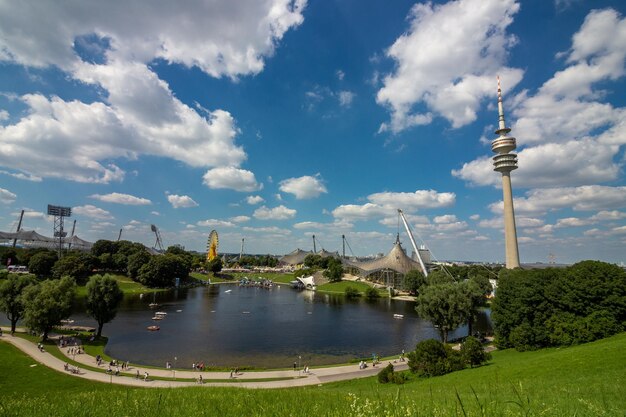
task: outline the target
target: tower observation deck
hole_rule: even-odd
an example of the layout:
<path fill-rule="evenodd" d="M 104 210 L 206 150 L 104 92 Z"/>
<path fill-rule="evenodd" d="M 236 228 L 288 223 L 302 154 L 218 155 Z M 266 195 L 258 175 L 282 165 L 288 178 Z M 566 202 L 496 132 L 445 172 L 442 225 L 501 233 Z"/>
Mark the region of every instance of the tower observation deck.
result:
<path fill-rule="evenodd" d="M 512 269 L 520 266 L 515 220 L 510 173 L 517 168 L 517 155 L 510 152 L 516 149 L 516 139 L 508 135 L 511 129 L 506 127 L 503 106 L 500 81 L 498 76 L 497 86 L 498 98 L 499 125 L 495 133 L 499 136 L 492 141 L 492 151 L 498 155 L 493 157 L 494 171 L 502 173 L 502 180 L 504 211 L 505 239 L 506 265 L 506 269 Z"/>

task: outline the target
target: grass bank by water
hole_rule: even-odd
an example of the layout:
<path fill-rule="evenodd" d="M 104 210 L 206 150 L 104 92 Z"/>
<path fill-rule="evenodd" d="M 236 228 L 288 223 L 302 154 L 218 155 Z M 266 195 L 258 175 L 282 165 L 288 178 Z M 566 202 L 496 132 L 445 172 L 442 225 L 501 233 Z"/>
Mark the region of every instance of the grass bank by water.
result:
<path fill-rule="evenodd" d="M 607 339 L 579 346 L 522 353 L 510 350 L 495 352 L 489 365 L 430 379 L 411 378 L 405 385 L 381 385 L 373 378 L 335 383 L 312 387 L 274 390 L 246 390 L 238 388 L 195 387 L 171 389 L 140 389 L 90 382 L 50 370 L 40 365 L 34 366 L 34 361 L 6 343 L 0 343 L 0 416 L 141 416 L 148 415 L 187 416 L 191 415 L 242 416 L 342 416 L 346 415 L 377 416 L 501 416 L 515 415 L 536 416 L 624 416 L 626 392 L 626 332 Z"/>

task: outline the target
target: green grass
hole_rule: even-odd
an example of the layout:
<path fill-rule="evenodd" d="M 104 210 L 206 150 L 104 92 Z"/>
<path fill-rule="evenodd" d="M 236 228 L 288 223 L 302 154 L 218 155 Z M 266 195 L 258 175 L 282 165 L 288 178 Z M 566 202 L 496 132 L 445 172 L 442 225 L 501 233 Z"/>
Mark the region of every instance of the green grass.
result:
<path fill-rule="evenodd" d="M 269 390 L 246 390 L 239 388 L 196 387 L 172 389 L 141 389 L 90 382 L 50 370 L 41 366 L 29 367 L 34 361 L 6 343 L 0 343 L 0 416 L 134 416 L 155 415 L 169 416 L 214 415 L 222 417 L 235 416 L 340 416 L 348 415 L 379 416 L 624 416 L 626 392 L 626 332 L 607 339 L 579 346 L 522 353 L 510 350 L 494 352 L 492 361 L 486 366 L 428 379 L 410 378 L 405 385 L 382 385 L 372 378 L 301 388 Z"/>
<path fill-rule="evenodd" d="M 317 287 L 317 292 L 328 293 L 344 294 L 347 287 L 352 287 L 356 289 L 361 293 L 364 294 L 367 289 L 372 286 L 363 282 L 355 281 L 341 281 L 339 282 L 333 282 L 321 285 Z M 383 297 L 388 297 L 388 292 L 379 290 L 379 294 Z"/>
<path fill-rule="evenodd" d="M 162 291 L 162 289 L 148 288 L 124 275 L 109 274 L 116 279 L 119 285 L 121 290 L 126 294 L 131 294 L 148 293 Z M 78 298 L 86 297 L 87 293 L 86 285 L 77 286 L 76 294 Z"/>

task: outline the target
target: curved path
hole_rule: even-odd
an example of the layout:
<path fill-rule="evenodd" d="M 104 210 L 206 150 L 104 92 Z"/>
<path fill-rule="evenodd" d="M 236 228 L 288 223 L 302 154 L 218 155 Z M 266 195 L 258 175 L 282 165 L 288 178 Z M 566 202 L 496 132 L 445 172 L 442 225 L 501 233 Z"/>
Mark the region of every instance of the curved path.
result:
<path fill-rule="evenodd" d="M 151 377 L 197 379 L 201 374 L 205 381 L 202 386 L 238 387 L 249 388 L 283 388 L 323 384 L 329 382 L 361 378 L 376 375 L 386 364 L 382 363 L 376 367 L 372 367 L 370 363 L 366 369 L 359 369 L 358 364 L 320 368 L 312 368 L 308 374 L 299 371 L 287 370 L 265 371 L 240 373 L 233 378 L 233 382 L 211 382 L 211 380 L 230 380 L 230 372 L 206 372 L 178 370 L 174 371 L 161 368 L 144 368 L 133 365 L 126 371 L 135 374 L 138 370 L 141 378 L 137 379 L 132 376 L 114 376 L 106 373 L 81 368 L 79 374 L 66 373 L 70 375 L 99 382 L 142 387 L 173 387 L 198 386 L 197 382 L 165 380 L 155 380 Z M 16 347 L 40 363 L 57 371 L 64 372 L 65 362 L 49 353 L 40 351 L 35 344 L 23 338 L 12 336 L 4 331 L 0 341 L 8 342 Z M 69 355 L 65 347 L 61 351 L 76 362 L 91 367 L 97 367 L 95 357 L 85 354 Z M 409 369 L 406 362 L 394 363 L 395 370 L 404 370 Z M 289 378 L 280 380 L 266 381 L 250 381 L 248 380 L 271 379 L 276 378 Z M 143 380 L 144 372 L 148 372 L 149 376 L 147 381 Z M 107 365 L 103 364 L 99 367 L 104 371 Z"/>

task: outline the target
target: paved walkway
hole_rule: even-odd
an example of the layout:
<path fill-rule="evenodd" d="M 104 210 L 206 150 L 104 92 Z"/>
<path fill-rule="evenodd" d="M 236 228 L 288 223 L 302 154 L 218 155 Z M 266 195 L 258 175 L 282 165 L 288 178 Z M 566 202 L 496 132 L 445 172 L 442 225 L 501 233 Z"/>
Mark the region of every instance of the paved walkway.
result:
<path fill-rule="evenodd" d="M 69 375 L 100 382 L 143 387 L 171 387 L 198 386 L 197 382 L 153 380 L 152 377 L 160 377 L 190 379 L 197 379 L 201 374 L 205 381 L 202 386 L 216 386 L 254 388 L 281 388 L 314 385 L 330 382 L 360 378 L 376 375 L 386 364 L 384 362 L 374 367 L 370 363 L 366 369 L 359 369 L 358 364 L 321 368 L 312 368 L 308 375 L 300 371 L 285 370 L 250 372 L 240 373 L 233 378 L 233 382 L 211 382 L 211 380 L 230 380 L 230 372 L 207 372 L 176 370 L 174 376 L 174 371 L 161 368 L 144 368 L 132 364 L 126 372 L 135 375 L 138 369 L 140 375 L 140 379 L 130 376 L 115 376 L 105 373 L 81 368 L 79 374 L 66 373 Z M 55 370 L 64 372 L 65 362 L 49 353 L 40 351 L 35 344 L 23 338 L 12 336 L 4 329 L 0 340 L 12 344 L 40 363 Z M 81 364 L 92 367 L 97 367 L 95 357 L 86 354 L 70 355 L 67 347 L 60 350 L 69 358 Z M 396 370 L 408 370 L 407 362 L 398 362 L 393 364 Z M 260 379 L 272 379 L 274 378 L 290 378 L 274 381 L 248 381 Z M 144 372 L 148 372 L 149 376 L 147 381 L 143 380 Z M 106 370 L 109 365 L 103 363 L 99 368 Z M 47 345 L 48 350 L 53 348 Z"/>

